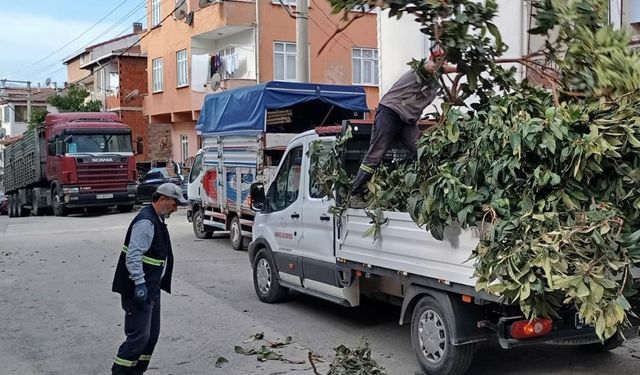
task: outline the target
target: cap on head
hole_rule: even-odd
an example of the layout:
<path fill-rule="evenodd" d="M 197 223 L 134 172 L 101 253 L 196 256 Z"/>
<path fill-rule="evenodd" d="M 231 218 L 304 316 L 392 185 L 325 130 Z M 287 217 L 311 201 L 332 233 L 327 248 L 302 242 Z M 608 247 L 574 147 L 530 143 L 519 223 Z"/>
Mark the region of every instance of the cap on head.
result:
<path fill-rule="evenodd" d="M 156 189 L 156 193 L 160 194 L 167 197 L 175 199 L 178 205 L 182 206 L 187 205 L 188 201 L 184 199 L 181 188 L 173 183 L 163 183 Z"/>

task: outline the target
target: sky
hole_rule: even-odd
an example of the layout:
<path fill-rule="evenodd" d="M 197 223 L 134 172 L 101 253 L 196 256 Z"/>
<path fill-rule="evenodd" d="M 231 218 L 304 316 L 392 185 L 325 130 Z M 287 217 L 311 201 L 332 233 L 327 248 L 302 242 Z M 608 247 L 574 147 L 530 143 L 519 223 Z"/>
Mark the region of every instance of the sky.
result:
<path fill-rule="evenodd" d="M 110 39 L 119 35 L 124 35 L 132 32 L 132 23 L 139 22 L 146 26 L 146 0 L 22 0 L 16 1 L 0 0 L 0 46 L 2 50 L 0 54 L 0 79 L 9 79 L 44 83 L 47 78 L 51 78 L 60 88 L 67 79 L 65 66 L 62 60 L 88 46 Z"/>

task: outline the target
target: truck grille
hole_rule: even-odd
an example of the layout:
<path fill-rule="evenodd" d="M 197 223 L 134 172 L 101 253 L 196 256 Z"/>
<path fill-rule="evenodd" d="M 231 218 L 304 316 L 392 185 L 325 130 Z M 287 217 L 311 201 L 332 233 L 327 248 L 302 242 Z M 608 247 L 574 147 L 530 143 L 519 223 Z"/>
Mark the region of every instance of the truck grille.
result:
<path fill-rule="evenodd" d="M 127 191 L 128 175 L 128 167 L 127 163 L 116 162 L 114 163 L 77 163 L 77 176 L 79 185 L 91 187 L 91 192 L 112 192 Z"/>

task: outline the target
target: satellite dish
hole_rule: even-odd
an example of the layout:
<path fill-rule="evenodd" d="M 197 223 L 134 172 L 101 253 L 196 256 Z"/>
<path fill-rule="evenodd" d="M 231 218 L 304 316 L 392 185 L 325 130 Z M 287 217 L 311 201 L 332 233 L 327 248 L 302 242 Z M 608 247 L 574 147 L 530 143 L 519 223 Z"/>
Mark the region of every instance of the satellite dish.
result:
<path fill-rule="evenodd" d="M 178 20 L 182 20 L 183 19 L 187 16 L 188 12 L 188 5 L 187 0 L 176 0 L 175 4 L 175 9 L 173 13 L 174 18 Z"/>
<path fill-rule="evenodd" d="M 199 8 L 204 8 L 208 6 L 217 1 L 218 0 L 199 0 Z"/>
<path fill-rule="evenodd" d="M 139 90 L 137 89 L 135 89 L 131 91 L 124 97 L 124 99 L 122 100 L 127 101 L 132 100 L 138 97 L 139 95 Z"/>
<path fill-rule="evenodd" d="M 222 78 L 220 74 L 218 73 L 214 73 L 209 81 L 209 85 L 210 91 L 217 91 L 220 87 L 221 82 Z"/>
<path fill-rule="evenodd" d="M 45 86 L 49 87 L 52 81 L 52 79 L 50 78 L 46 78 L 45 82 Z"/>

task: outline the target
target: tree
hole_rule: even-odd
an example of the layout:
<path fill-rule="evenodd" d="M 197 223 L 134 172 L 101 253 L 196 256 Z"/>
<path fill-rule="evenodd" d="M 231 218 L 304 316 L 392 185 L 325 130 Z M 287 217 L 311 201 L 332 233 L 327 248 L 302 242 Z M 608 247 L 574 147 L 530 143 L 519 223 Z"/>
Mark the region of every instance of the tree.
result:
<path fill-rule="evenodd" d="M 89 95 L 89 92 L 84 89 L 72 84 L 69 86 L 65 95 L 55 95 L 47 99 L 47 102 L 51 105 L 55 107 L 61 112 L 100 112 L 102 105 L 100 101 L 96 100 L 90 100 L 86 101 L 86 99 Z"/>
<path fill-rule="evenodd" d="M 630 36 L 626 31 L 613 29 L 608 22 L 608 0 L 532 0 L 536 23 L 530 33 L 546 35 L 548 40 L 542 50 L 517 59 L 499 59 L 506 47 L 492 21 L 497 12 L 496 0 L 433 0 L 418 2 L 407 0 L 330 0 L 336 12 L 346 12 L 358 4 L 383 5 L 391 9 L 391 15 L 414 14 L 423 29 L 444 52 L 437 65 L 448 61 L 457 65 L 461 74 L 447 82 L 441 71 L 422 80 L 439 80 L 446 98 L 434 129 L 424 134 L 418 144 L 418 162 L 391 168 L 381 168 L 369 184 L 368 200 L 376 234 L 384 223 L 383 210 L 409 211 L 415 222 L 426 227 L 435 238 L 442 239 L 444 227 L 456 222 L 465 227 L 482 223 L 483 235 L 474 253 L 477 282 L 476 289 L 502 296 L 507 302 L 518 304 L 526 317 L 553 316 L 561 304 L 573 304 L 604 340 L 629 323 L 627 315 L 632 313 L 627 297 L 635 293 L 630 269 L 640 261 L 640 57 L 629 49 Z M 550 90 L 513 81 L 511 73 L 498 65 L 505 62 L 521 63 L 547 80 Z M 554 63 L 555 70 L 534 61 L 539 55 Z M 462 100 L 473 95 L 479 99 L 469 109 Z"/>
<path fill-rule="evenodd" d="M 44 122 L 47 113 L 48 113 L 46 109 L 42 108 L 36 108 L 32 110 L 31 116 L 29 120 L 28 126 L 28 130 L 30 130 L 34 129 L 40 124 Z"/>

